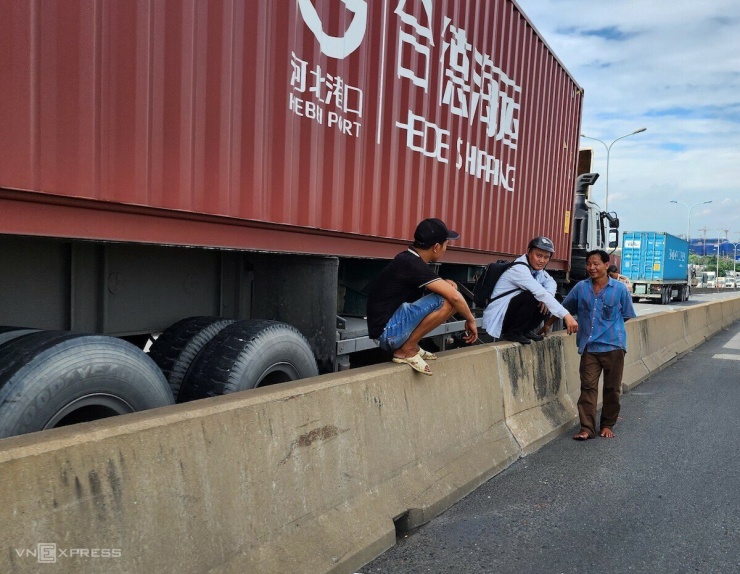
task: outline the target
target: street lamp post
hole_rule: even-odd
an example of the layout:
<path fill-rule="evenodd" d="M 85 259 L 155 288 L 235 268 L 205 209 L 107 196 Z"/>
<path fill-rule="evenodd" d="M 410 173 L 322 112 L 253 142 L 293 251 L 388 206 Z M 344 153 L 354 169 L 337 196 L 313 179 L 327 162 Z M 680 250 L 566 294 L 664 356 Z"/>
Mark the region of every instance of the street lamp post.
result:
<path fill-rule="evenodd" d="M 609 166 L 610 150 L 613 144 L 620 140 L 633 135 L 644 132 L 647 128 L 642 127 L 630 133 L 617 138 L 607 145 L 605 142 L 600 139 L 591 137 L 584 134 L 580 134 L 580 137 L 600 142 L 605 147 L 607 152 L 606 161 L 606 176 L 605 185 L 606 189 L 605 194 L 605 204 L 604 211 L 608 213 L 608 203 L 609 181 Z"/>
<path fill-rule="evenodd" d="M 715 288 L 717 288 L 719 281 L 719 271 L 720 249 L 720 237 L 719 233 L 724 231 L 726 234 L 728 230 L 722 229 L 708 229 L 708 231 L 716 231 L 718 232 L 716 248 L 717 249 L 716 272 L 715 284 Z"/>
<path fill-rule="evenodd" d="M 707 204 L 712 203 L 712 200 L 702 201 L 704 202 L 698 202 L 690 206 L 688 204 L 674 200 L 670 200 L 671 203 L 683 205 L 688 208 L 687 230 L 686 237 L 687 241 L 689 244 L 689 256 L 690 254 L 690 224 L 691 212 L 693 208 L 699 205 Z M 691 281 L 691 273 L 689 267 L 689 263 L 687 260 L 687 277 L 689 289 L 690 291 Z"/>
<path fill-rule="evenodd" d="M 731 246 L 732 244 L 734 248 L 733 265 L 733 280 L 735 283 L 736 288 L 737 286 L 736 263 L 737 257 L 737 247 L 740 243 L 730 243 Z"/>

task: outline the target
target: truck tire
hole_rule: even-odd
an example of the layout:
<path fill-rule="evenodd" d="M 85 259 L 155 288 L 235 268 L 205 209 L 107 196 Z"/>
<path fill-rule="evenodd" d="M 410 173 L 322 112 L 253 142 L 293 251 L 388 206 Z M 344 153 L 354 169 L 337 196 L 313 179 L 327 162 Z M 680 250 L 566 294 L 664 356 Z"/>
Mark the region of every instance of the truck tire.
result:
<path fill-rule="evenodd" d="M 210 341 L 224 328 L 235 321 L 234 320 L 200 316 L 187 318 L 177 322 L 164 331 L 152 345 L 149 351 L 149 355 L 160 368 L 169 384 L 175 399 L 177 402 L 183 380 L 194 359 L 206 345 Z"/>
<path fill-rule="evenodd" d="M 173 404 L 173 398 L 164 376 L 151 359 L 134 346 L 122 340 L 106 336 L 77 334 L 57 331 L 38 331 L 15 339 L 0 347 L 0 437 L 6 437 Z"/>
<path fill-rule="evenodd" d="M 691 289 L 689 286 L 685 286 L 684 296 L 683 301 L 685 302 L 689 301 L 690 297 L 690 293 Z"/>
<path fill-rule="evenodd" d="M 684 285 L 677 287 L 677 292 L 676 296 L 672 298 L 673 301 L 678 302 L 682 302 L 686 301 L 686 295 L 687 287 Z"/>
<path fill-rule="evenodd" d="M 0 346 L 19 337 L 32 333 L 40 331 L 37 329 L 32 329 L 17 327 L 0 326 Z"/>
<path fill-rule="evenodd" d="M 297 329 L 284 323 L 266 320 L 237 321 L 226 327 L 209 342 L 194 362 L 183 383 L 181 394 L 181 400 L 191 400 L 219 395 L 318 375 L 318 368 L 309 344 Z"/>

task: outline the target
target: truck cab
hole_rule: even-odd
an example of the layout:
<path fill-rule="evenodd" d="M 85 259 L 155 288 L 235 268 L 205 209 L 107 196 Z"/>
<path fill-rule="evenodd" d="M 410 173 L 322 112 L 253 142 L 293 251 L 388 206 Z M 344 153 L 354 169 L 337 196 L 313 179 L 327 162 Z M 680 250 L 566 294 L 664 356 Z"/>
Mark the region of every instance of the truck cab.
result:
<path fill-rule="evenodd" d="M 572 246 L 572 255 L 570 275 L 571 282 L 579 281 L 588 277 L 586 270 L 586 254 L 590 251 L 595 249 L 612 250 L 618 248 L 618 240 L 619 220 L 615 213 L 609 213 L 602 211 L 598 205 L 590 199 L 590 188 L 599 177 L 599 173 L 583 173 L 577 178 L 575 197 L 573 223 Z M 587 152 L 591 150 L 582 150 Z"/>

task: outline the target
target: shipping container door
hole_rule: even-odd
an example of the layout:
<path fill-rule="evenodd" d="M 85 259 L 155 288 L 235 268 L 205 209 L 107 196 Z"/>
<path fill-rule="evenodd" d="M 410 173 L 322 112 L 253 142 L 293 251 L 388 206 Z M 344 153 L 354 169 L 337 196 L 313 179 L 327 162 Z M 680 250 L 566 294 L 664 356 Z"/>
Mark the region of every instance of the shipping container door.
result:
<path fill-rule="evenodd" d="M 681 238 L 666 234 L 666 251 L 665 270 L 663 276 L 665 280 L 682 280 L 687 278 L 688 271 L 687 267 L 688 263 L 688 243 Z"/>

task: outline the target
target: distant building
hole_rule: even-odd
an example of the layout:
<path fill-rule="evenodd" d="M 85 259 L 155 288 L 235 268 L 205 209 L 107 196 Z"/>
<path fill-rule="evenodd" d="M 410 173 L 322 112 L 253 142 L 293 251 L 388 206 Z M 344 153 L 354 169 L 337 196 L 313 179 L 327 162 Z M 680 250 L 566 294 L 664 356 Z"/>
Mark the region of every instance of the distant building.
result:
<path fill-rule="evenodd" d="M 719 240 L 720 256 L 723 257 L 733 257 L 735 253 L 735 246 L 726 239 L 708 238 L 705 240 L 702 238 L 692 238 L 690 244 L 690 253 L 700 256 L 714 256 L 717 252 L 717 245 Z M 740 260 L 740 246 L 738 246 L 738 260 Z"/>

